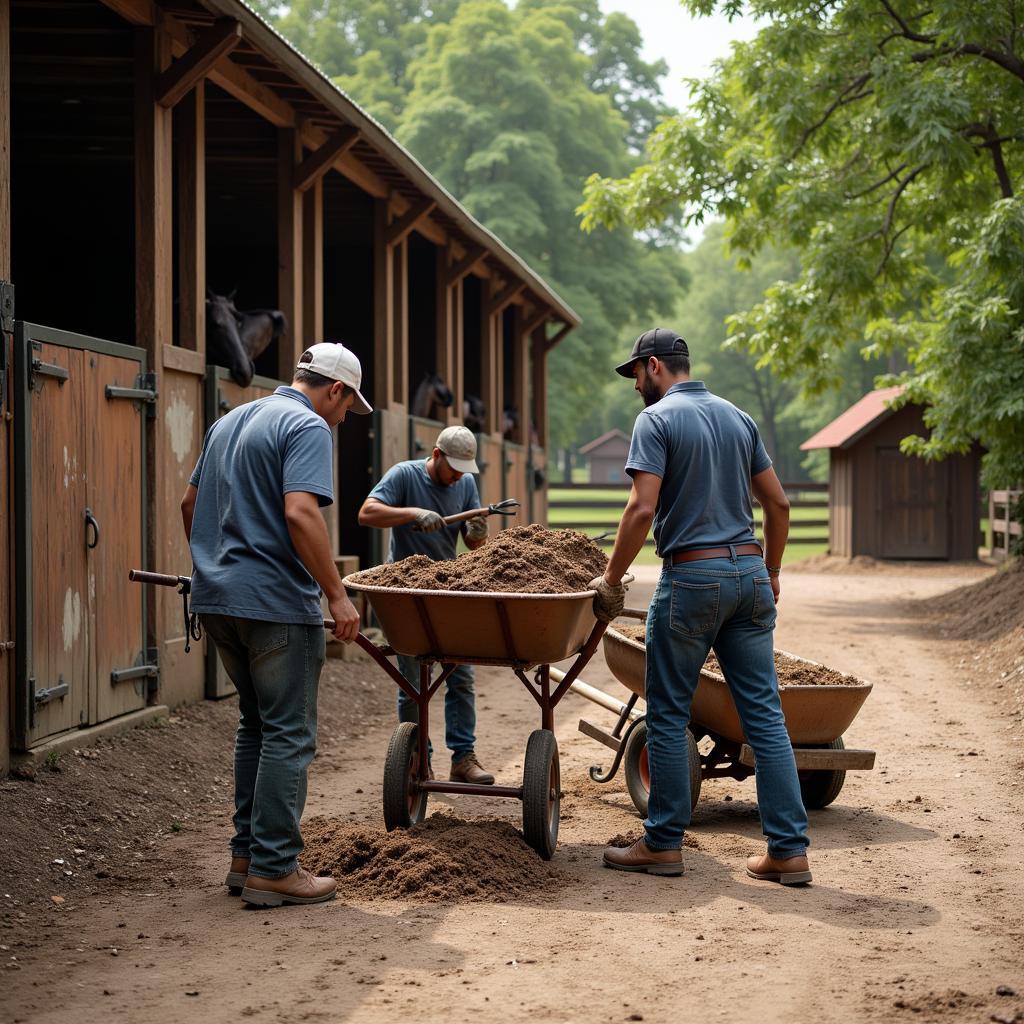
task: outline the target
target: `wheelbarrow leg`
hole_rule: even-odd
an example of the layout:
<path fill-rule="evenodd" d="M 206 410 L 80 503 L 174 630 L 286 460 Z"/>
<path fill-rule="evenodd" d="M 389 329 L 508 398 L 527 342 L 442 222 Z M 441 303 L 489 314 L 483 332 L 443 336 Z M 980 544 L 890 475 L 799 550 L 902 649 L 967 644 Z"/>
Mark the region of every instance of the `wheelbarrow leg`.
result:
<path fill-rule="evenodd" d="M 554 726 L 553 715 L 554 707 L 551 700 L 550 685 L 550 666 L 546 664 L 539 667 L 537 671 L 537 680 L 540 691 L 539 703 L 542 711 L 542 728 L 554 732 Z"/>
<path fill-rule="evenodd" d="M 419 692 L 417 696 L 419 733 L 419 780 L 427 780 L 429 776 L 430 741 L 429 736 L 429 706 L 432 694 L 431 685 L 432 664 L 421 661 L 419 666 L 420 672 L 420 681 Z"/>

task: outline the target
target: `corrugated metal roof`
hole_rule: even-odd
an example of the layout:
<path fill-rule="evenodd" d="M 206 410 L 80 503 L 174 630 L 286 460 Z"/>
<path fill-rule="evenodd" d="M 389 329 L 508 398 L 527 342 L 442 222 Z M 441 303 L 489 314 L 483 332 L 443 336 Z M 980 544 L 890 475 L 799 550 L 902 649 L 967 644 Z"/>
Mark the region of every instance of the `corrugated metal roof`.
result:
<path fill-rule="evenodd" d="M 846 448 L 850 447 L 871 428 L 891 415 L 895 410 L 888 407 L 888 403 L 903 392 L 902 385 L 876 390 L 867 394 L 856 403 L 802 444 L 800 449 L 805 451 L 819 449 Z"/>
<path fill-rule="evenodd" d="M 388 130 L 364 110 L 320 69 L 243 0 L 198 0 L 206 9 L 222 16 L 237 18 L 251 43 L 263 44 L 269 53 L 278 49 L 281 66 L 298 73 L 298 81 L 345 122 L 359 128 L 363 139 L 384 156 L 401 173 L 410 178 L 419 191 L 435 201 L 446 228 L 456 228 L 472 241 L 486 248 L 510 272 L 524 280 L 537 297 L 552 308 L 557 318 L 573 326 L 579 326 L 580 316 L 524 260 L 470 214 L 394 137 Z"/>

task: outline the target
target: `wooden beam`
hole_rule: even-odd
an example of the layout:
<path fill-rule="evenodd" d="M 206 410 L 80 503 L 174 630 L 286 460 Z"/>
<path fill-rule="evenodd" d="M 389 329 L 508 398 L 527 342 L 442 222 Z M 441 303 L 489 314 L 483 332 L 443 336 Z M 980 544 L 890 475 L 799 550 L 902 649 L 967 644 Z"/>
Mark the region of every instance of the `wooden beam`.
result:
<path fill-rule="evenodd" d="M 361 134 L 357 128 L 347 127 L 342 129 L 317 148 L 296 168 L 294 179 L 294 187 L 297 191 L 304 192 L 320 180 L 355 143 Z"/>
<path fill-rule="evenodd" d="M 574 325 L 570 323 L 564 323 L 561 329 L 551 338 L 546 340 L 545 345 L 546 352 L 549 352 L 573 329 Z"/>
<path fill-rule="evenodd" d="M 374 273 L 373 277 L 374 301 L 374 356 L 373 377 L 374 397 L 373 404 L 376 409 L 387 409 L 390 405 L 393 354 L 394 268 L 390 250 L 385 241 L 389 203 L 384 199 L 377 199 L 375 203 L 374 220 Z"/>
<path fill-rule="evenodd" d="M 532 394 L 532 411 L 540 445 L 546 452 L 548 448 L 547 379 L 547 349 L 543 329 L 537 329 L 532 333 L 531 350 Z"/>
<path fill-rule="evenodd" d="M 447 283 L 452 284 L 459 282 L 475 268 L 487 255 L 487 250 L 480 246 L 475 246 L 470 249 L 460 262 L 449 268 L 447 276 Z"/>
<path fill-rule="evenodd" d="M 280 380 L 290 381 L 303 343 L 304 333 L 302 317 L 303 308 L 302 237 L 302 197 L 293 187 L 294 170 L 303 153 L 296 129 L 282 127 L 278 132 L 277 190 L 277 213 L 278 279 L 277 306 L 287 317 L 288 331 L 279 341 L 277 374 Z"/>
<path fill-rule="evenodd" d="M 513 438 L 516 443 L 525 445 L 529 442 L 532 414 L 529 404 L 530 383 L 529 362 L 530 334 L 524 330 L 523 310 L 518 308 L 513 311 L 514 318 L 512 374 L 512 403 L 518 412 L 518 422 L 513 433 Z"/>
<path fill-rule="evenodd" d="M 10 280 L 11 274 L 11 201 L 10 92 L 10 0 L 0 0 L 0 279 Z M 0 622 L 0 629 L 6 629 L 7 622 Z M 0 737 L 1 748 L 7 737 Z M 5 661 L 10 664 L 14 659 L 8 656 Z M 0 337 L 0 344 L 6 344 L 6 340 Z M 6 666 L 0 666 L 0 671 L 6 671 Z M 5 402 L 7 396 L 0 396 Z"/>
<path fill-rule="evenodd" d="M 323 179 L 318 179 L 303 195 L 303 227 L 302 238 L 304 251 L 303 262 L 303 325 L 305 336 L 302 348 L 324 340 L 323 293 L 323 258 L 324 246 L 323 223 Z"/>
<path fill-rule="evenodd" d="M 157 16 L 156 7 L 152 0 L 101 0 L 105 5 L 130 23 L 139 26 L 151 26 L 155 24 Z"/>
<path fill-rule="evenodd" d="M 388 225 L 385 240 L 389 246 L 396 246 L 404 241 L 420 222 L 430 214 L 436 206 L 436 201 L 424 198 L 409 208 L 405 213 Z"/>
<path fill-rule="evenodd" d="M 181 102 L 176 111 L 177 133 L 174 142 L 174 156 L 177 166 L 177 187 L 175 200 L 177 205 L 179 331 L 178 345 L 205 354 L 206 220 L 205 183 L 205 83 L 201 80 Z"/>
<path fill-rule="evenodd" d="M 493 281 L 488 281 L 481 285 L 481 323 L 480 327 L 481 349 L 480 374 L 481 380 L 481 397 L 485 405 L 485 433 L 495 434 L 500 431 L 503 395 L 498 386 L 503 365 L 499 317 L 488 312 L 491 297 L 490 292 L 493 287 Z"/>
<path fill-rule="evenodd" d="M 394 265 L 393 276 L 393 299 L 394 303 L 393 324 L 393 349 L 392 358 L 393 376 L 391 401 L 392 409 L 396 406 L 407 407 L 410 401 L 408 368 L 409 358 L 409 279 L 408 240 L 404 239 L 397 244 L 386 246 Z"/>
<path fill-rule="evenodd" d="M 526 287 L 525 282 L 520 282 L 512 281 L 501 291 L 492 298 L 488 304 L 487 312 L 492 315 L 501 313 Z"/>
<path fill-rule="evenodd" d="M 550 310 L 546 307 L 541 307 L 542 308 L 530 318 L 525 321 L 522 329 L 525 334 L 532 335 L 536 329 L 542 326 L 552 315 Z"/>
<path fill-rule="evenodd" d="M 172 108 L 199 82 L 203 80 L 216 63 L 224 56 L 232 51 L 242 41 L 242 28 L 239 22 L 229 18 L 220 20 L 197 34 L 194 45 L 159 76 L 155 91 L 157 102 L 163 107 Z"/>

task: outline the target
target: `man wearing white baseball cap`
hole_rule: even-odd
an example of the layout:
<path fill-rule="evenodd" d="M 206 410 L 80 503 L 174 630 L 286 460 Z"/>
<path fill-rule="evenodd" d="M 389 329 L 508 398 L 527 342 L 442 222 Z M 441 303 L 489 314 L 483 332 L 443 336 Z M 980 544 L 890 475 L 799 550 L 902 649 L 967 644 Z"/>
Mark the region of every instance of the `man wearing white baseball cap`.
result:
<path fill-rule="evenodd" d="M 300 822 L 305 800 L 307 771 L 315 751 L 318 683 L 326 654 L 320 591 L 327 597 L 337 639 L 350 643 L 358 632 L 359 616 L 346 594 L 334 562 L 321 507 L 333 503 L 333 429 L 349 411 L 366 414 L 372 410 L 359 391 L 362 373 L 358 358 L 340 344 L 319 343 L 301 355 L 291 385 L 278 387 L 272 395 L 234 408 L 210 427 L 180 508 L 193 559 L 192 604 L 238 691 L 240 712 L 235 744 L 235 815 L 227 887 L 248 903 L 268 906 L 317 903 L 335 897 L 335 880 L 312 875 L 297 864 L 303 845 Z"/>
<path fill-rule="evenodd" d="M 444 517 L 482 506 L 473 475 L 479 471 L 475 458 L 477 449 L 476 436 L 464 426 L 450 426 L 441 431 L 429 459 L 401 462 L 389 469 L 370 493 L 359 512 L 359 525 L 391 529 L 389 561 L 396 561 L 418 553 L 437 561 L 455 559 L 460 530 L 468 548 L 476 549 L 487 541 L 487 519 L 480 515 L 460 524 L 445 525 Z M 447 680 L 445 700 L 446 743 L 452 753 L 451 780 L 491 785 L 495 776 L 482 768 L 475 753 L 475 692 L 472 666 L 459 666 Z M 413 658 L 398 656 L 400 670 L 413 687 L 418 689 L 420 680 L 419 663 Z M 417 722 L 418 706 L 400 690 L 398 697 L 399 721 Z"/>

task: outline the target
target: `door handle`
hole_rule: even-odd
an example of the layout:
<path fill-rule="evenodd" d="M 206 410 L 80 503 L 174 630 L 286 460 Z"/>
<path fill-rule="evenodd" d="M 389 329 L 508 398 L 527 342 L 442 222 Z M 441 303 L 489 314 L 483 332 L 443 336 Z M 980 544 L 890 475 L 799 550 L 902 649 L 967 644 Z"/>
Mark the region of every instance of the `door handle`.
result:
<path fill-rule="evenodd" d="M 87 538 L 86 547 L 91 550 L 97 547 L 100 537 L 100 530 L 99 525 L 90 508 L 87 507 L 84 512 L 85 517 Z M 91 544 L 88 539 L 88 533 L 91 528 L 93 533 Z"/>

